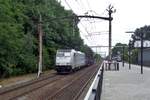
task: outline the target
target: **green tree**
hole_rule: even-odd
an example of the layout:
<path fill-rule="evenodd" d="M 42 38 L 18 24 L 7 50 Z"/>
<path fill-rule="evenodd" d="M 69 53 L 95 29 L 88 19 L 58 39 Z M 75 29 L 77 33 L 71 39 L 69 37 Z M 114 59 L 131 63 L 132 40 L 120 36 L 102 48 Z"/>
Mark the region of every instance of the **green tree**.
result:
<path fill-rule="evenodd" d="M 35 72 L 37 71 L 38 51 L 38 43 L 37 24 L 39 20 L 39 16 L 41 15 L 42 19 L 42 30 L 44 34 L 43 37 L 43 64 L 44 68 L 42 69 L 49 69 L 53 67 L 51 66 L 54 66 L 56 50 L 61 48 L 62 49 L 74 49 L 85 52 L 87 55 L 88 53 L 90 57 L 94 56 L 92 51 L 88 46 L 84 45 L 83 41 L 80 36 L 79 30 L 77 26 L 79 20 L 75 23 L 72 18 L 66 19 L 52 19 L 55 18 L 67 16 L 71 16 L 75 14 L 71 10 L 66 10 L 56 0 L 0 0 L 0 17 L 1 15 L 0 22 L 0 77 L 6 77 L 6 76 L 22 74 Z"/>
<path fill-rule="evenodd" d="M 141 38 L 141 34 L 143 34 L 143 39 L 146 40 L 150 40 L 150 25 L 146 25 L 142 27 L 136 29 L 133 35 L 131 36 L 132 40 L 132 56 L 131 60 L 132 58 L 132 63 L 137 64 L 138 64 L 138 53 L 140 50 L 139 49 L 134 47 L 134 45 L 135 41 L 139 41 Z"/>
<path fill-rule="evenodd" d="M 115 46 L 112 50 L 112 57 L 121 56 L 121 60 L 123 57 L 123 46 L 124 48 L 124 60 L 128 61 L 128 49 L 127 44 L 118 43 L 117 42 Z"/>

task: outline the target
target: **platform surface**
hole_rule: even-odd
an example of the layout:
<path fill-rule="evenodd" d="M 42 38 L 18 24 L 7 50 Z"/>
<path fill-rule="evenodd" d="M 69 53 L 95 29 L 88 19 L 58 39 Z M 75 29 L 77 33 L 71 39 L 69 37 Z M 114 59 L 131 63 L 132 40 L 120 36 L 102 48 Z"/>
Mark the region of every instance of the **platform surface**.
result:
<path fill-rule="evenodd" d="M 119 63 L 120 67 L 119 71 L 104 71 L 103 85 L 102 88 L 101 100 L 150 100 L 150 68 L 145 68 L 144 66 L 144 72 L 142 75 L 140 72 L 140 66 L 132 65 L 131 66 L 131 70 L 129 70 L 128 64 L 125 64 L 123 68 L 122 63 Z"/>

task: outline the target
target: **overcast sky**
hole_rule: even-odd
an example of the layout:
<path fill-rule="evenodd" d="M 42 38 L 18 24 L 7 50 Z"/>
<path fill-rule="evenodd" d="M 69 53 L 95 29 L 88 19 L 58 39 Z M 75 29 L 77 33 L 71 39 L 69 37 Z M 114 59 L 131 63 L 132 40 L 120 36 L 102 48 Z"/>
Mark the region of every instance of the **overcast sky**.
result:
<path fill-rule="evenodd" d="M 106 17 L 108 16 L 108 12 L 105 10 L 108 8 L 109 4 L 113 5 L 117 12 L 112 14 L 113 18 L 112 25 L 112 45 L 114 45 L 119 42 L 124 43 L 128 43 L 129 40 L 131 36 L 131 34 L 128 34 L 124 32 L 127 31 L 133 31 L 137 28 L 141 27 L 145 25 L 150 25 L 150 5 L 149 7 L 150 1 L 148 0 L 59 0 L 63 6 L 67 9 L 72 9 L 74 13 L 78 14 L 79 15 L 84 15 L 87 11 L 88 13 L 88 15 L 94 15 Z M 90 19 L 86 20 L 87 19 L 82 19 L 78 26 L 79 26 L 81 32 L 81 36 L 84 40 L 85 43 L 89 45 L 103 45 L 107 46 L 108 44 L 108 22 L 103 20 Z M 105 51 L 109 51 L 106 49 L 101 48 L 101 49 L 97 50 L 102 52 Z M 86 36 L 90 34 L 90 35 L 92 37 Z M 99 35 L 93 35 L 95 34 L 101 34 Z M 97 32 L 101 32 L 102 33 L 97 33 Z"/>

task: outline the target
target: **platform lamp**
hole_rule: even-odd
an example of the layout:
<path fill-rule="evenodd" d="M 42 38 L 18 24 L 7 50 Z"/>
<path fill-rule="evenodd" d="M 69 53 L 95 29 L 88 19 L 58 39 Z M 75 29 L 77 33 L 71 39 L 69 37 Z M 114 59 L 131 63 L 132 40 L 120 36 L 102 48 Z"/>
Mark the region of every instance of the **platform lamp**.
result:
<path fill-rule="evenodd" d="M 141 33 L 140 32 L 140 37 L 136 37 L 139 38 L 140 38 L 141 42 L 140 51 L 141 49 L 141 74 L 143 74 L 143 35 L 145 34 Z M 124 32 L 127 33 L 135 33 L 135 31 L 126 31 L 128 32 Z"/>
<path fill-rule="evenodd" d="M 129 40 L 129 71 L 131 68 L 131 44 L 132 46 L 131 42 L 133 41 Z"/>

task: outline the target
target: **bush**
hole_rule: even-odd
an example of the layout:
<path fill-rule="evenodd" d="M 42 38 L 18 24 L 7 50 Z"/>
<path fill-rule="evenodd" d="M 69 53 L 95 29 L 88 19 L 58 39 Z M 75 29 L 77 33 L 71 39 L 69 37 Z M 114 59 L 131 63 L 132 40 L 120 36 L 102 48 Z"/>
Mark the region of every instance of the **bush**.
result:
<path fill-rule="evenodd" d="M 0 76 L 1 74 L 0 78 L 9 77 L 10 77 L 13 71 L 10 67 L 1 67 L 1 71 L 0 71 L 1 73 Z"/>
<path fill-rule="evenodd" d="M 25 71 L 21 70 L 23 69 L 17 68 L 13 68 L 12 76 L 22 75 L 25 74 Z"/>

